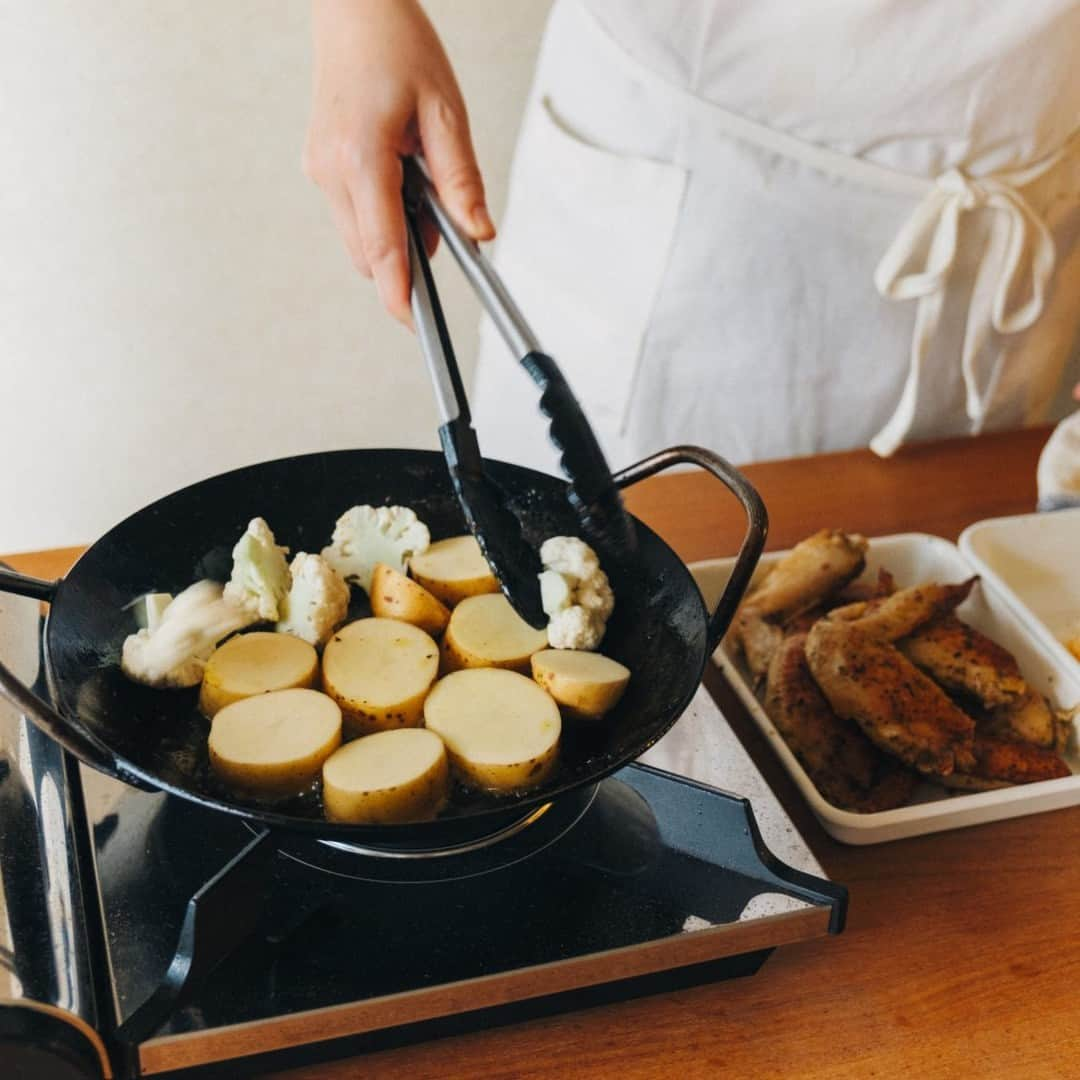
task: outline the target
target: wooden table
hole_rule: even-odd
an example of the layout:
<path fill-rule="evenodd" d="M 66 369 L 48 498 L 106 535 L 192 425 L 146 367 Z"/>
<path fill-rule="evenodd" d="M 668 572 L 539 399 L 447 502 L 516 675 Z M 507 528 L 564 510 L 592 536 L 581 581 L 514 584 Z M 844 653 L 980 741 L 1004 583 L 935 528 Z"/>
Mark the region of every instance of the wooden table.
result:
<path fill-rule="evenodd" d="M 719 675 L 711 671 L 708 685 L 830 876 L 850 887 L 849 926 L 842 936 L 779 949 L 753 977 L 277 1074 L 279 1080 L 328 1080 L 356 1076 L 519 1078 L 565 1076 L 586 1080 L 677 1077 L 945 1078 L 963 1076 L 1078 1077 L 1080 1068 L 1080 808 L 864 848 L 840 846 L 823 832 Z M 1047 429 L 918 446 L 887 462 L 862 451 L 752 466 L 746 470 L 770 509 L 770 548 L 785 548 L 823 525 L 874 534 L 921 530 L 954 539 L 972 521 L 1034 508 L 1035 466 Z M 688 560 L 733 553 L 740 536 L 740 510 L 710 477 L 689 473 L 653 479 L 631 493 L 631 506 Z M 62 573 L 79 549 L 8 557 L 17 568 L 42 577 Z"/>

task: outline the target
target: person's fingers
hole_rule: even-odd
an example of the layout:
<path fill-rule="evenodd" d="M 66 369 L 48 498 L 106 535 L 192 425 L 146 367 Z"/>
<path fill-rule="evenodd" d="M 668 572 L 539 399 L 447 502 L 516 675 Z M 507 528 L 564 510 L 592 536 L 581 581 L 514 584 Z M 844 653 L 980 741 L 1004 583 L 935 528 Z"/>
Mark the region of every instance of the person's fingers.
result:
<path fill-rule="evenodd" d="M 343 185 L 326 188 L 326 195 L 330 206 L 333 219 L 341 235 L 353 266 L 366 277 L 371 278 L 372 272 L 365 256 L 357 223 L 356 212 L 347 189 Z"/>
<path fill-rule="evenodd" d="M 419 133 L 425 159 L 438 195 L 458 224 L 475 240 L 491 240 L 496 233 L 486 205 L 482 180 L 473 149 L 464 105 L 457 95 L 452 100 L 442 94 L 430 93 L 421 98 L 418 108 Z"/>
<path fill-rule="evenodd" d="M 363 255 L 374 279 L 382 304 L 394 317 L 407 325 L 411 323 L 409 300 L 410 278 L 402 193 L 402 165 L 399 155 L 390 148 L 373 146 L 370 150 L 360 152 L 348 168 L 347 181 Z"/>
<path fill-rule="evenodd" d="M 1077 383 L 1073 390 L 1073 397 L 1078 401 L 1080 401 L 1080 383 Z"/>
<path fill-rule="evenodd" d="M 440 237 L 437 225 L 428 213 L 424 212 L 420 217 L 421 232 L 423 239 L 426 253 L 429 257 L 433 256 L 437 249 Z"/>

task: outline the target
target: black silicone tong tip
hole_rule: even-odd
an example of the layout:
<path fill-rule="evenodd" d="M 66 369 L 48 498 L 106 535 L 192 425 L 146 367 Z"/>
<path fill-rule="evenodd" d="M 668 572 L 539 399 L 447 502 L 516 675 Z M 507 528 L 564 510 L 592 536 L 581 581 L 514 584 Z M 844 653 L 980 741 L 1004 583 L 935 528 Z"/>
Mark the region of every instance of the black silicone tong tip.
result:
<path fill-rule="evenodd" d="M 442 421 L 439 432 L 451 482 L 468 525 L 507 598 L 521 617 L 538 630 L 548 625 L 542 606 L 538 575 L 541 569 L 537 553 L 523 538 L 520 522 L 510 508 L 508 496 L 485 472 L 465 393 L 424 246 L 419 221 L 422 205 L 422 177 L 414 163 L 407 162 L 404 194 L 412 274 L 412 309 L 417 332 L 433 383 Z"/>
<path fill-rule="evenodd" d="M 534 350 L 520 361 L 541 390 L 540 409 L 549 419 L 549 439 L 560 453 L 560 467 L 568 482 L 568 498 L 582 527 L 583 537 L 597 552 L 602 565 L 607 569 L 626 568 L 637 549 L 637 535 L 596 437 L 571 389 L 552 358 Z"/>

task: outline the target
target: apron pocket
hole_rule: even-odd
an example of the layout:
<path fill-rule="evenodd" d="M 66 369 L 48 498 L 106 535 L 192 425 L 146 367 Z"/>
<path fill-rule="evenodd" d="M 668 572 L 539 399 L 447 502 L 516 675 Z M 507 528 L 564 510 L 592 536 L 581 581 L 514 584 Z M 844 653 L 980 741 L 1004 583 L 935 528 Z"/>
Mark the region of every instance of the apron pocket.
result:
<path fill-rule="evenodd" d="M 538 97 L 528 111 L 514 162 L 511 194 L 495 262 L 545 350 L 555 357 L 595 427 L 610 434 L 623 428 L 649 320 L 664 273 L 685 187 L 686 173 L 680 166 L 605 150 L 573 133 L 555 112 L 548 97 Z"/>

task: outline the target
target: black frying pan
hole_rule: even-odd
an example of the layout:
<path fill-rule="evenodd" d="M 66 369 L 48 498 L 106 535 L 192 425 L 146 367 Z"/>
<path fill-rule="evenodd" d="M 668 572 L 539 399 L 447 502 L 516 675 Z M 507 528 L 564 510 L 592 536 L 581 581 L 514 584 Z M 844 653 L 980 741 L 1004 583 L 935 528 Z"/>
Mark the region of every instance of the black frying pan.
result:
<path fill-rule="evenodd" d="M 0 688 L 41 728 L 87 765 L 137 786 L 158 789 L 255 822 L 344 841 L 433 848 L 467 841 L 520 819 L 525 810 L 604 777 L 640 755 L 670 728 L 694 695 L 707 660 L 729 623 L 762 551 L 768 521 L 761 500 L 740 473 L 709 451 L 685 447 L 665 451 L 615 476 L 620 488 L 681 462 L 697 463 L 717 476 L 741 501 L 749 524 L 730 583 L 711 617 L 686 566 L 656 534 L 634 519 L 640 552 L 634 567 L 613 579 L 617 603 L 601 649 L 630 668 L 633 675 L 624 698 L 600 728 L 566 723 L 560 767 L 540 789 L 512 798 L 458 792 L 443 815 L 435 821 L 400 825 L 360 826 L 325 822 L 315 793 L 271 806 L 237 800 L 209 771 L 206 747 L 208 723 L 196 710 L 197 691 L 153 690 L 130 683 L 117 667 L 122 641 L 136 629 L 128 603 L 147 591 L 178 591 L 200 577 L 228 578 L 231 548 L 252 517 L 265 516 L 280 542 L 294 550 L 319 551 L 328 542 L 337 516 L 354 503 L 411 505 L 437 538 L 467 531 L 441 454 L 406 450 L 359 450 L 312 454 L 259 464 L 214 477 L 167 496 L 126 519 L 95 543 L 60 582 L 48 584 L 0 569 L 0 589 L 51 601 L 43 642 L 49 702 L 29 691 L 0 663 Z M 578 525 L 561 480 L 517 466 L 488 462 L 490 475 L 510 493 L 527 540 L 537 545 L 550 535 L 576 534 Z"/>

